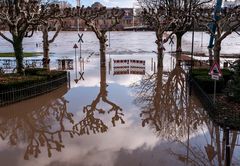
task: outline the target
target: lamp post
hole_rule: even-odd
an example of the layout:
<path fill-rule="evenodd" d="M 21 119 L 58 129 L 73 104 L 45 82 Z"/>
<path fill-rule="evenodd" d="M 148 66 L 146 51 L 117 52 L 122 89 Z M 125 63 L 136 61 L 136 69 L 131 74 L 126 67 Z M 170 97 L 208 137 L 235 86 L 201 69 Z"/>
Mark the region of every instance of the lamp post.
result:
<path fill-rule="evenodd" d="M 194 39 L 195 31 L 195 27 L 194 23 L 195 25 L 194 17 L 192 18 L 193 20 L 192 19 L 193 24 L 192 22 L 193 26 L 191 27 L 193 27 L 192 32 L 192 39 L 191 54 L 191 64 L 190 71 L 189 86 L 189 96 L 193 95 L 192 94 L 192 72 L 194 63 L 193 65 L 193 59 L 194 45 Z"/>

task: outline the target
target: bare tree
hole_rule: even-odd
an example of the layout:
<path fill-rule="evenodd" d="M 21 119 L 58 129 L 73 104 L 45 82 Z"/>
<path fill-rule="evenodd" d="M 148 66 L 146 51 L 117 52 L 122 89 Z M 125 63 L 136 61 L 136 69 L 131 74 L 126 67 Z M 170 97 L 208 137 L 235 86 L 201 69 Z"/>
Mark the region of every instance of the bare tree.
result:
<path fill-rule="evenodd" d="M 125 12 L 124 11 L 124 10 L 117 8 L 107 9 L 106 7 L 94 8 L 88 7 L 86 8 L 85 9 L 83 5 L 81 8 L 78 8 L 78 12 L 76 13 L 75 13 L 80 19 L 84 20 L 85 24 L 95 33 L 99 41 L 100 47 L 100 61 L 101 65 L 104 65 L 105 64 L 106 46 L 107 38 L 107 34 L 106 36 L 107 31 L 111 31 L 112 30 L 119 24 L 121 20 L 120 20 L 123 16 Z M 109 23 L 104 24 L 104 26 L 99 26 L 98 21 L 101 19 Z"/>
<path fill-rule="evenodd" d="M 0 3 L 0 20 L 5 23 L 9 30 L 12 36 L 12 38 L 7 37 L 6 35 L 1 32 L 0 31 L 0 36 L 2 37 L 13 45 L 14 50 L 17 63 L 17 72 L 19 73 L 23 73 L 23 48 L 22 43 L 24 38 L 27 37 L 31 37 L 33 34 L 36 28 L 40 23 L 40 21 L 45 20 L 54 15 L 60 11 L 58 5 L 51 4 L 51 5 L 47 4 L 41 5 L 40 4 L 37 0 L 31 0 L 27 1 L 21 0 L 7 0 L 3 2 L 5 3 Z"/>
<path fill-rule="evenodd" d="M 72 14 L 73 11 L 77 9 L 73 8 L 65 8 L 59 10 L 61 11 L 57 12 L 48 19 L 47 20 L 43 20 L 40 22 L 40 26 L 39 26 L 42 32 L 43 36 L 42 35 L 43 41 L 43 67 L 50 69 L 49 68 L 49 64 L 50 60 L 49 55 L 49 48 L 50 44 L 54 42 L 57 37 L 59 33 L 62 29 L 63 25 L 63 19 L 70 18 L 72 18 L 73 15 Z M 52 36 L 50 40 L 48 35 L 49 31 L 50 30 L 54 29 L 55 31 L 53 36 Z"/>
<path fill-rule="evenodd" d="M 42 37 L 43 39 L 43 67 L 45 68 L 49 68 L 49 60 L 50 62 L 49 55 L 49 45 L 55 41 L 55 40 L 62 28 L 62 25 L 63 23 L 61 18 L 58 18 L 53 24 L 55 25 L 51 25 L 50 22 L 50 20 L 47 20 L 43 23 L 42 23 L 40 27 L 43 35 Z M 54 34 L 50 40 L 49 38 L 49 34 L 48 36 L 49 29 L 53 27 L 53 26 L 56 27 L 55 33 Z"/>
<path fill-rule="evenodd" d="M 155 32 L 157 40 L 156 41 L 158 53 L 158 66 L 161 65 L 161 60 L 162 62 L 164 48 L 163 44 L 166 43 L 173 33 L 167 36 L 165 40 L 163 39 L 164 37 L 164 32 L 165 32 L 170 29 L 171 26 L 175 19 L 169 15 L 169 11 L 168 10 L 166 1 L 160 0 L 138 0 L 139 5 L 142 9 L 143 10 L 142 14 L 144 22 L 152 28 Z"/>
<path fill-rule="evenodd" d="M 168 6 L 167 7 L 169 11 L 170 16 L 174 17 L 175 21 L 171 26 L 171 28 L 175 33 L 177 41 L 176 46 L 176 50 L 181 51 L 182 45 L 182 37 L 187 31 L 191 30 L 196 27 L 192 25 L 195 24 L 195 20 L 197 20 L 196 14 L 195 14 L 198 9 L 212 1 L 213 0 L 169 0 Z"/>
<path fill-rule="evenodd" d="M 210 33 L 214 38 L 213 53 L 214 51 L 214 61 L 218 63 L 220 62 L 220 54 L 222 41 L 228 36 L 239 29 L 240 25 L 240 10 L 239 6 L 234 8 L 225 8 L 221 10 L 217 13 L 215 14 L 218 16 L 217 19 L 213 17 L 212 13 L 214 12 L 214 8 L 202 8 L 197 11 L 197 12 L 201 25 L 205 27 Z M 212 50 L 212 46 L 209 47 L 210 60 L 211 62 Z M 208 24 L 216 25 L 216 34 L 214 30 L 214 29 Z"/>
<path fill-rule="evenodd" d="M 157 38 L 156 43 L 158 47 L 158 57 L 160 63 L 162 56 L 163 58 L 163 53 L 164 49 L 163 44 L 167 42 L 170 37 L 175 33 L 177 37 L 177 41 L 176 50 L 181 52 L 181 44 L 182 36 L 188 31 L 192 28 L 194 21 L 195 17 L 195 13 L 197 9 L 204 4 L 209 2 L 212 0 L 138 0 L 140 5 L 143 10 L 142 14 L 145 21 L 147 25 L 154 29 Z M 172 32 L 168 35 L 164 32 L 170 31 Z"/>

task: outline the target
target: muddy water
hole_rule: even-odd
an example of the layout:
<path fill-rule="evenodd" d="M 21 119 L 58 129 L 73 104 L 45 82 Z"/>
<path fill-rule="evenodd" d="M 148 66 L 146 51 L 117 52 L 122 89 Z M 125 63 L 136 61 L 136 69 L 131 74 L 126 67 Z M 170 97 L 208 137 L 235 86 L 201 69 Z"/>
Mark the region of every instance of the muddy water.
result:
<path fill-rule="evenodd" d="M 99 67 L 99 57 L 92 57 L 83 64 L 78 61 L 71 73 L 71 89 L 66 85 L 55 91 L 45 95 L 9 106 L 0 108 L 0 157 L 1 165 L 8 166 L 30 166 L 34 165 L 47 166 L 74 166 L 78 165 L 85 166 L 120 166 L 124 165 L 135 166 L 143 166 L 202 165 L 224 165 L 225 159 L 224 155 L 225 147 L 222 129 L 213 124 L 197 99 L 193 96 L 188 96 L 185 74 L 184 70 L 176 65 L 173 58 L 169 55 L 165 55 L 162 68 L 156 68 L 156 55 L 150 54 L 146 56 L 138 55 L 127 56 L 107 55 L 106 67 Z M 230 138 L 233 165 L 239 165 L 240 161 L 239 137 L 237 131 L 231 131 Z"/>
<path fill-rule="evenodd" d="M 155 38 L 154 33 L 148 32 L 131 33 L 127 32 L 117 32 L 111 33 L 111 46 L 108 50 L 106 67 L 100 68 L 97 41 L 92 33 L 84 32 L 83 59 L 79 60 L 79 54 L 70 71 L 71 75 L 70 88 L 66 85 L 55 91 L 41 96 L 5 107 L 0 108 L 0 164 L 6 166 L 66 166 L 150 166 L 213 165 L 224 165 L 225 159 L 225 140 L 222 129 L 214 125 L 195 96 L 188 96 L 185 74 L 184 70 L 176 65 L 174 58 L 167 53 L 172 48 L 167 44 L 162 68 L 157 68 L 157 63 L 156 55 L 152 51 L 156 49 L 154 44 Z M 75 32 L 63 32 L 51 47 L 51 59 L 64 58 L 75 59 L 73 44 L 78 40 Z M 239 135 L 237 131 L 230 131 L 230 137 L 232 165 L 240 165 Z M 41 47 L 35 48 L 35 43 L 41 40 L 39 33 L 30 40 L 26 40 L 24 44 L 25 51 L 41 51 Z M 0 39 L 2 51 L 11 51 L 11 47 Z M 183 42 L 188 41 L 188 36 Z M 199 42 L 201 38 L 195 40 Z"/>

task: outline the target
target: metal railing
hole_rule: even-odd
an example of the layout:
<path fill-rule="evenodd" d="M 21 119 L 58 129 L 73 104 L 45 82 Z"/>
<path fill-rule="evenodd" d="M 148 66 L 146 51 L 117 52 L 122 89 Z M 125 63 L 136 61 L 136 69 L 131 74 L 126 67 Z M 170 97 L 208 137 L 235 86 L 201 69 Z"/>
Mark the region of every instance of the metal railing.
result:
<path fill-rule="evenodd" d="M 67 83 L 68 79 L 67 75 L 65 75 L 58 78 L 56 78 L 48 79 L 48 80 L 33 84 L 29 85 L 22 86 L 18 88 L 14 87 L 3 90 L 0 91 L 0 106 L 3 106 L 20 101 L 37 96 L 51 91 L 56 89 L 65 83 Z"/>

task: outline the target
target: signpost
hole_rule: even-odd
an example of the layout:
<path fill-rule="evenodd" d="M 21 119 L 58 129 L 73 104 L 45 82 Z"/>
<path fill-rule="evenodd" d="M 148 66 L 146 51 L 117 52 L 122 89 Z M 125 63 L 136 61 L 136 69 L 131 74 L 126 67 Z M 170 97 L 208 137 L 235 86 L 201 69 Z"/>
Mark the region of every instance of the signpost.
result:
<path fill-rule="evenodd" d="M 78 33 L 79 38 L 78 43 L 80 43 L 80 60 L 82 58 L 81 53 L 81 44 L 84 43 L 83 38 L 83 33 L 81 34 Z"/>
<path fill-rule="evenodd" d="M 172 52 L 172 50 L 174 43 L 173 39 L 174 41 L 174 36 L 171 36 L 170 39 L 169 45 L 171 45 L 171 55 L 172 55 L 173 50 Z M 171 68 L 172 69 L 174 65 L 173 64 L 173 56 L 171 56 Z"/>
<path fill-rule="evenodd" d="M 214 81 L 214 96 L 213 101 L 215 105 L 216 97 L 216 81 L 220 79 L 218 78 L 222 76 L 222 72 L 218 63 L 215 62 L 211 68 L 209 74 L 210 76 L 211 74 L 211 77 Z"/>
<path fill-rule="evenodd" d="M 171 54 L 172 52 L 172 48 L 174 44 L 174 40 L 173 42 L 174 38 L 174 36 L 171 36 L 170 39 L 169 45 L 171 45 Z"/>
<path fill-rule="evenodd" d="M 77 84 L 78 81 L 77 76 L 77 62 L 76 49 L 78 48 L 77 44 L 74 44 L 73 48 L 75 49 L 75 69 L 76 79 L 74 80 Z"/>

